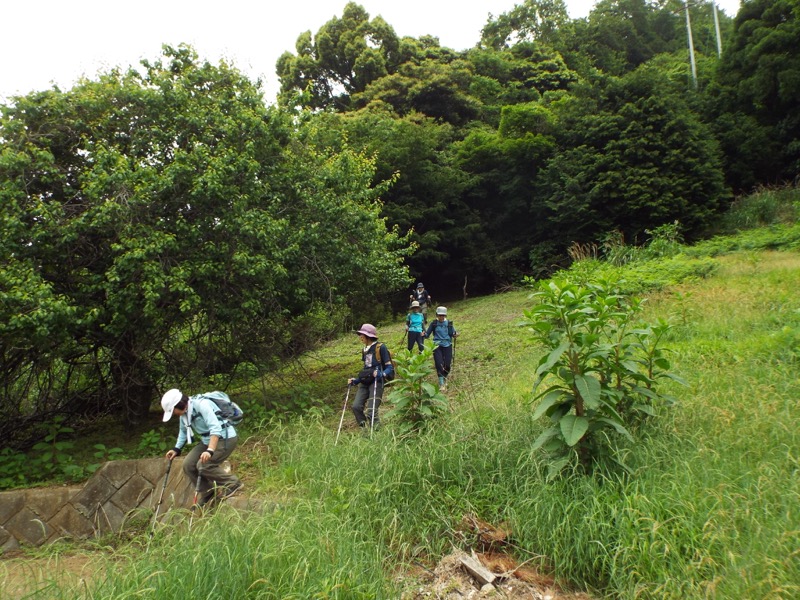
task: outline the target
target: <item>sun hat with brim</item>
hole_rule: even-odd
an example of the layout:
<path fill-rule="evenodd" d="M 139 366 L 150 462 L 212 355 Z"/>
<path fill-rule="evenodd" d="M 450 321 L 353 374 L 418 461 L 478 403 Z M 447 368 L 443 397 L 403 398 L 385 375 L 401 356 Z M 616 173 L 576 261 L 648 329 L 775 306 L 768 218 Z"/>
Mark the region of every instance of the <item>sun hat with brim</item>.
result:
<path fill-rule="evenodd" d="M 361 328 L 357 332 L 358 334 L 362 334 L 369 337 L 377 339 L 378 337 L 377 331 L 374 325 L 366 323 L 368 324 L 362 324 Z"/>
<path fill-rule="evenodd" d="M 436 310 L 436 315 L 447 315 L 447 308 L 443 306 L 439 306 Z"/>
<path fill-rule="evenodd" d="M 171 417 L 175 407 L 181 400 L 183 395 L 181 391 L 177 389 L 171 389 L 162 396 L 161 404 L 164 411 L 163 422 L 167 422 Z"/>
<path fill-rule="evenodd" d="M 412 301 L 411 305 L 409 306 L 412 308 L 418 308 L 420 307 L 420 303 L 417 301 Z"/>
<path fill-rule="evenodd" d="M 421 283 L 418 283 L 417 287 L 418 289 L 423 288 L 424 288 L 424 284 L 420 282 Z"/>

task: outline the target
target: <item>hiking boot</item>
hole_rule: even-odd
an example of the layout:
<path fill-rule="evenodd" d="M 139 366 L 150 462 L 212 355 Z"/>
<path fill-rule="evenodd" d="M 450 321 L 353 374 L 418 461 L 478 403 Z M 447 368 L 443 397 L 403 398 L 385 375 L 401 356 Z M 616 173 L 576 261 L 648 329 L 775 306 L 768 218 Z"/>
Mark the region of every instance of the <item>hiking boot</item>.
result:
<path fill-rule="evenodd" d="M 240 481 L 229 488 L 223 488 L 218 497 L 219 501 L 225 500 L 233 496 L 244 488 L 244 483 Z"/>
<path fill-rule="evenodd" d="M 198 501 L 197 505 L 200 509 L 205 506 L 210 502 L 215 499 L 215 490 L 211 489 L 202 495 Z"/>

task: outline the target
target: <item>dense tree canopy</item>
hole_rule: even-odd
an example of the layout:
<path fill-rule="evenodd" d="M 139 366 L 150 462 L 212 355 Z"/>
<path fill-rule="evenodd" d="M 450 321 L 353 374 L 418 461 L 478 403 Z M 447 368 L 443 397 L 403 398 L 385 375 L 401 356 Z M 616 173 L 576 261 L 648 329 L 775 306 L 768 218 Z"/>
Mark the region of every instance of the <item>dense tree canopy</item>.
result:
<path fill-rule="evenodd" d="M 313 108 L 334 107 L 341 110 L 348 108 L 351 94 L 363 91 L 372 81 L 395 71 L 400 57 L 400 43 L 392 27 L 379 17 L 369 20 L 369 14 L 360 6 L 351 2 L 345 6 L 342 19 L 335 17 L 322 26 L 314 37 L 310 31 L 301 34 L 296 43 L 297 56 L 287 52 L 278 59 L 277 71 L 281 79 L 281 95 L 288 104 L 296 104 Z"/>
<path fill-rule="evenodd" d="M 344 314 L 356 299 L 365 302 L 406 282 L 403 239 L 386 230 L 378 199 L 387 184 L 375 183 L 373 161 L 346 148 L 335 154 L 292 143 L 288 117 L 265 107 L 259 91 L 235 69 L 198 62 L 192 50 L 167 48 L 164 62 L 144 63 L 143 71 L 114 72 L 65 92 L 54 90 L 20 98 L 3 112 L 0 130 L 4 143 L 0 160 L 0 201 L 3 217 L 0 346 L 3 361 L 4 411 L 12 424 L 33 405 L 42 411 L 79 413 L 99 404 L 122 409 L 130 422 L 146 415 L 157 389 L 197 374 L 209 375 L 244 361 L 267 361 L 298 340 L 292 338 L 294 320 L 323 306 L 329 314 Z"/>
<path fill-rule="evenodd" d="M 268 365 L 358 316 L 373 315 L 415 275 L 435 283 L 437 300 L 457 296 L 468 278 L 472 295 L 517 281 L 522 274 L 546 274 L 573 241 L 598 242 L 611 232 L 621 232 L 629 242 L 644 242 L 648 230 L 677 220 L 688 238 L 704 236 L 733 193 L 797 178 L 800 166 L 800 57 L 796 0 L 749 0 L 734 21 L 720 14 L 721 58 L 710 2 L 690 3 L 698 81 L 692 82 L 683 1 L 601 0 L 586 19 L 568 19 L 562 0 L 525 0 L 508 12 L 490 18 L 473 47 L 459 51 L 444 47 L 433 36 L 398 37 L 391 26 L 352 1 L 315 33 L 304 32 L 276 64 L 281 86 L 278 107 L 267 108 L 257 86 L 231 66 L 204 64 L 189 47 L 166 48 L 163 60 L 81 82 L 71 90 L 34 92 L 3 107 L 0 122 L 0 251 L 0 346 L 4 408 L 8 418 L 122 408 L 131 422 L 142 417 L 160 385 L 228 373 L 242 365 Z"/>
<path fill-rule="evenodd" d="M 761 182 L 778 183 L 796 178 L 800 172 L 800 53 L 797 48 L 800 37 L 800 4 L 793 0 L 752 0 L 744 3 L 734 22 L 733 31 L 718 68 L 719 92 L 718 108 L 725 114 L 718 123 L 720 134 L 728 151 L 731 180 L 738 189 L 747 189 Z"/>
<path fill-rule="evenodd" d="M 600 97 L 584 99 L 579 111 L 570 103 L 563 109 L 557 104 L 553 107 L 557 117 L 559 150 L 548 164 L 540 180 L 538 192 L 548 210 L 545 221 L 558 231 L 557 237 L 562 244 L 599 240 L 607 232 L 618 229 L 630 241 L 644 242 L 646 229 L 679 220 L 689 238 L 695 237 L 708 228 L 726 196 L 721 167 L 721 153 L 709 130 L 690 110 L 682 96 L 661 73 L 645 67 L 620 78 L 610 78 L 604 83 Z"/>

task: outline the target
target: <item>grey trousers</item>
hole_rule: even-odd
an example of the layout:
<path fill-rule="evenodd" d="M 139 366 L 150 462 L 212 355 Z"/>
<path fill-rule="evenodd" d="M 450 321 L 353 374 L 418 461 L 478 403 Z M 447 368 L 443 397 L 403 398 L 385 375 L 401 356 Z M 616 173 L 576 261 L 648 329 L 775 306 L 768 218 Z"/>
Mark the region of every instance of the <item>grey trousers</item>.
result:
<path fill-rule="evenodd" d="M 352 411 L 359 426 L 365 427 L 372 426 L 373 398 L 374 396 L 374 412 L 375 410 L 374 423 L 377 428 L 379 423 L 378 410 L 381 403 L 383 388 L 383 382 L 377 382 L 377 386 L 374 382 L 368 385 L 360 383 L 357 388 L 355 399 L 352 406 Z"/>
<path fill-rule="evenodd" d="M 212 458 L 205 464 L 199 462 L 200 455 L 209 447 L 200 440 L 187 455 L 183 464 L 183 471 L 191 482 L 195 483 L 200 474 L 199 493 L 201 497 L 217 488 L 229 488 L 235 485 L 240 481 L 238 477 L 232 473 L 228 473 L 223 469 L 222 464 L 231 454 L 238 444 L 238 436 L 226 439 L 220 439 Z"/>

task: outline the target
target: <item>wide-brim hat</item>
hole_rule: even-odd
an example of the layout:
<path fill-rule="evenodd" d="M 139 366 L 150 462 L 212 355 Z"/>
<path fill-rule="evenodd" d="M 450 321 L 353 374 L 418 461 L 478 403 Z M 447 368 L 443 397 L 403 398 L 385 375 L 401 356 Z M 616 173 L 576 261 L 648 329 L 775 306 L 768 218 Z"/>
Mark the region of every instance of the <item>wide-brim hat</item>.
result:
<path fill-rule="evenodd" d="M 162 396 L 161 404 L 164 411 L 163 422 L 167 422 L 171 417 L 175 407 L 181 400 L 183 395 L 181 391 L 177 389 L 171 389 Z"/>
<path fill-rule="evenodd" d="M 413 300 L 410 306 L 412 308 L 418 308 L 420 307 L 420 303 L 419 302 L 415 300 L 414 302 Z"/>
<path fill-rule="evenodd" d="M 436 315 L 442 315 L 446 316 L 447 314 L 447 308 L 443 306 L 439 306 L 436 310 Z"/>
<path fill-rule="evenodd" d="M 366 323 L 361 326 L 362 327 L 356 332 L 365 336 L 377 339 L 378 337 L 377 331 L 374 325 Z"/>

